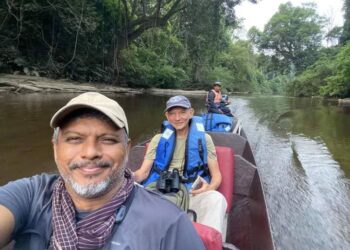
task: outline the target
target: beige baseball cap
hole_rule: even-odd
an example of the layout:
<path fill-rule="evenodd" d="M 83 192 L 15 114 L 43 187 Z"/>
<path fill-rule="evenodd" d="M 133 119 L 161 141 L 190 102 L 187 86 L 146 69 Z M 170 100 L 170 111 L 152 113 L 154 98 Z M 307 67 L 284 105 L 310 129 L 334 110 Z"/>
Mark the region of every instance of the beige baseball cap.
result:
<path fill-rule="evenodd" d="M 57 127 L 58 123 L 66 116 L 73 111 L 82 108 L 89 108 L 97 110 L 101 112 L 111 119 L 119 128 L 125 128 L 128 135 L 129 133 L 128 124 L 126 116 L 121 106 L 115 101 L 99 93 L 95 92 L 88 92 L 81 94 L 71 100 L 54 114 L 50 122 L 50 126 L 53 128 Z"/>

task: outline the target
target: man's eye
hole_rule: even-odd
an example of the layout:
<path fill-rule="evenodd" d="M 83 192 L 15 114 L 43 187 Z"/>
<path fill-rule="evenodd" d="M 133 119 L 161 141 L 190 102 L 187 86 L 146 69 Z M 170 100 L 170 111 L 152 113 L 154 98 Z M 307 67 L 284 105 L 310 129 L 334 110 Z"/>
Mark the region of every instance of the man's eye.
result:
<path fill-rule="evenodd" d="M 102 140 L 104 143 L 113 144 L 118 143 L 118 140 L 114 138 L 102 138 Z"/>
<path fill-rule="evenodd" d="M 76 143 L 81 141 L 81 138 L 76 136 L 70 136 L 72 137 L 68 137 L 67 136 L 66 141 L 72 143 Z"/>

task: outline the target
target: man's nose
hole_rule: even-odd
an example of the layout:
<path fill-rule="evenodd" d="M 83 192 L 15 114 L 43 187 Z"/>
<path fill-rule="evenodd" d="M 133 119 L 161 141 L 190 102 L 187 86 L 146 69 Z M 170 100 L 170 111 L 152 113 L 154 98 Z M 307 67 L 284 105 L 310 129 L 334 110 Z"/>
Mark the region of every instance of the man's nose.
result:
<path fill-rule="evenodd" d="M 181 118 L 181 114 L 179 113 L 175 113 L 175 119 L 178 120 Z"/>
<path fill-rule="evenodd" d="M 102 154 L 100 146 L 95 140 L 91 139 L 90 140 L 86 140 L 83 144 L 82 150 L 81 154 L 82 158 L 89 159 L 93 159 L 101 157 Z"/>

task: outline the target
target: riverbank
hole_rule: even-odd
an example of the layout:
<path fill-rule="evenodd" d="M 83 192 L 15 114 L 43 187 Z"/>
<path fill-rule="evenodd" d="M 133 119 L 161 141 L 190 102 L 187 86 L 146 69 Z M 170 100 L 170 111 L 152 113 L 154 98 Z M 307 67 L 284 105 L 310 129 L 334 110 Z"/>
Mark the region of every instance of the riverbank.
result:
<path fill-rule="evenodd" d="M 347 98 L 343 99 L 338 99 L 338 102 L 340 106 L 350 106 L 350 98 Z"/>
<path fill-rule="evenodd" d="M 155 88 L 145 89 L 136 89 L 124 87 L 109 85 L 98 83 L 76 82 L 65 79 L 51 79 L 43 77 L 20 75 L 0 74 L 0 94 L 12 93 L 19 94 L 25 93 L 44 92 L 78 93 L 90 91 L 94 91 L 102 93 L 138 94 L 146 94 L 144 93 L 163 95 L 191 95 L 189 96 L 198 95 L 206 95 L 206 91 L 202 90 L 196 90 L 192 91 L 186 90 L 159 89 Z"/>

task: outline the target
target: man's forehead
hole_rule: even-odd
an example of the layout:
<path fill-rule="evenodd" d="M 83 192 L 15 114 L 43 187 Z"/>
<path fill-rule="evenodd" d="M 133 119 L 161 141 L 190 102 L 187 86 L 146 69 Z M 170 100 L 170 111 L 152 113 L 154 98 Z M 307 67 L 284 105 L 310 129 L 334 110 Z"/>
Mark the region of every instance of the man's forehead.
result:
<path fill-rule="evenodd" d="M 120 128 L 108 118 L 104 116 L 98 116 L 86 114 L 83 114 L 85 115 L 71 117 L 61 124 L 60 127 L 62 129 L 66 128 L 66 127 L 82 125 L 89 127 L 90 126 L 95 127 L 97 122 L 98 123 L 102 124 L 103 126 L 107 126 L 115 130 L 119 130 Z"/>
<path fill-rule="evenodd" d="M 185 111 L 190 110 L 190 108 L 178 107 L 177 108 L 176 106 L 171 108 L 166 112 L 171 112 L 177 110 Z"/>
<path fill-rule="evenodd" d="M 105 133 L 118 135 L 121 134 L 126 133 L 125 129 L 117 127 L 115 124 L 107 120 L 101 119 L 94 117 L 77 117 L 77 118 L 70 121 L 60 128 L 64 133 L 71 132 L 81 133 L 87 130 L 92 131 L 100 131 L 100 133 Z M 103 126 L 100 126 L 96 123 L 99 123 Z"/>

